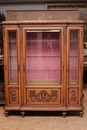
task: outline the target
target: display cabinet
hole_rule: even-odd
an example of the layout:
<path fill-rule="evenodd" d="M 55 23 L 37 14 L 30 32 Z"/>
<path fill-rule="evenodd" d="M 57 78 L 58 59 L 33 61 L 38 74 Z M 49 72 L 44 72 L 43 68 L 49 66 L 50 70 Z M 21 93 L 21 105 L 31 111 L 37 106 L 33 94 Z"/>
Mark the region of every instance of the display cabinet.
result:
<path fill-rule="evenodd" d="M 19 21 L 19 22 L 6 21 L 2 23 L 3 27 L 4 47 L 4 61 L 5 83 L 5 99 L 6 103 L 4 108 L 6 117 L 9 111 L 13 110 L 17 110 L 21 111 L 22 116 L 24 116 L 26 111 L 61 111 L 64 118 L 68 111 L 78 111 L 81 117 L 84 109 L 83 104 L 83 33 L 84 21 Z"/>

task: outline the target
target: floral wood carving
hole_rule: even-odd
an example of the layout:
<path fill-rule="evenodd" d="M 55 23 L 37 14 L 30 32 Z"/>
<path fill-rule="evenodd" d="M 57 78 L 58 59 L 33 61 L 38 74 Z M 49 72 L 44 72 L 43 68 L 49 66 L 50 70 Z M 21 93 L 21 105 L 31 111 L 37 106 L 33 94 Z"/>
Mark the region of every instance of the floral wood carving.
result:
<path fill-rule="evenodd" d="M 16 99 L 16 91 L 14 90 L 12 90 L 12 101 L 15 101 Z"/>
<path fill-rule="evenodd" d="M 71 92 L 72 97 L 71 95 L 71 101 L 76 102 L 76 92 L 77 91 L 73 90 Z"/>
<path fill-rule="evenodd" d="M 32 102 L 38 101 L 39 102 L 49 102 L 50 101 L 55 102 L 58 96 L 58 94 L 57 90 L 52 90 L 50 95 L 46 90 L 41 90 L 37 95 L 35 90 L 30 90 L 29 95 Z"/>

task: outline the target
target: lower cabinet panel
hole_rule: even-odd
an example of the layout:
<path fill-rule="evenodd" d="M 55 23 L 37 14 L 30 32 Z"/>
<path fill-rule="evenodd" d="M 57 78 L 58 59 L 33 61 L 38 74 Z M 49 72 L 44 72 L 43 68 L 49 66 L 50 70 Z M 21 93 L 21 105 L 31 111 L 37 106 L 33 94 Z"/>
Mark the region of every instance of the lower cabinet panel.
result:
<path fill-rule="evenodd" d="M 9 104 L 19 104 L 19 88 L 15 88 L 11 87 L 13 88 L 9 88 Z"/>
<path fill-rule="evenodd" d="M 68 93 L 68 104 L 70 105 L 74 104 L 72 105 L 78 105 L 79 103 L 79 89 L 77 88 L 69 88 Z"/>
<path fill-rule="evenodd" d="M 26 101 L 26 105 L 41 105 L 39 104 L 45 105 L 49 105 L 47 104 L 51 105 L 55 104 L 56 105 L 60 105 L 61 103 L 61 89 L 28 89 L 30 88 L 26 89 L 26 96 L 27 94 Z"/>

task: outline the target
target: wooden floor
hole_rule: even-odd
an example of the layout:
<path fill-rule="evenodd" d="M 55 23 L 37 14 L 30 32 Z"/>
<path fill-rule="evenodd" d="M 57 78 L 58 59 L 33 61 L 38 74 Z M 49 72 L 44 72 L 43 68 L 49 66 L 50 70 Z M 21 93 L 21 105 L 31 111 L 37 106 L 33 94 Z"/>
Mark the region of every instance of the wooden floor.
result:
<path fill-rule="evenodd" d="M 84 108 L 85 106 L 84 114 L 82 118 L 78 116 L 80 115 L 79 114 L 75 112 L 68 112 L 66 118 L 63 118 L 61 112 L 27 112 L 25 117 L 23 119 L 21 116 L 20 112 L 16 111 L 18 112 L 11 112 L 10 115 L 11 116 L 5 117 L 4 114 L 3 106 L 0 106 L 0 130 L 87 130 L 87 88 L 85 89 L 84 87 Z"/>

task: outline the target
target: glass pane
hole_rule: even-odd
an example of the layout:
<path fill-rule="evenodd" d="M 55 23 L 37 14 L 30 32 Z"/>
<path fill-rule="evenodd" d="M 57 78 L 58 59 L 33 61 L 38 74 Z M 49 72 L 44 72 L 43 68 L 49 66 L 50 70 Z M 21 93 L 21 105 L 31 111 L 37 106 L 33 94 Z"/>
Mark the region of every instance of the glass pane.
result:
<path fill-rule="evenodd" d="M 56 83 L 60 84 L 60 78 L 61 80 L 60 72 L 61 68 L 60 70 L 61 63 L 60 65 L 60 30 L 52 30 L 32 31 L 26 30 L 26 84 L 31 83 Z"/>
<path fill-rule="evenodd" d="M 69 67 L 69 84 L 73 84 L 73 83 L 77 84 L 78 82 L 78 30 L 70 30 L 70 54 Z"/>
<path fill-rule="evenodd" d="M 9 30 L 8 33 L 8 59 L 9 63 L 8 61 L 9 67 L 9 84 L 16 83 L 17 84 L 18 83 L 18 79 L 17 66 L 17 31 L 15 30 Z"/>

